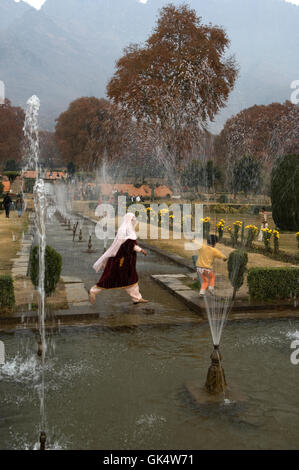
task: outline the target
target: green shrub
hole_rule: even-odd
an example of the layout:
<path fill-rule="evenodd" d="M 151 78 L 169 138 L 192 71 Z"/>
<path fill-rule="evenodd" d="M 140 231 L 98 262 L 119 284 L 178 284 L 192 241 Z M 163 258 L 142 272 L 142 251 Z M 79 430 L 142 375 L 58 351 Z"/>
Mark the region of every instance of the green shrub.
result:
<path fill-rule="evenodd" d="M 5 165 L 4 172 L 11 171 L 19 171 L 20 169 L 20 165 L 13 159 L 9 160 L 7 160 Z"/>
<path fill-rule="evenodd" d="M 2 182 L 0 182 L 0 196 L 4 195 L 3 194 L 4 186 L 2 183 Z"/>
<path fill-rule="evenodd" d="M 16 176 L 20 176 L 20 172 L 16 171 L 5 171 L 2 173 L 5 177 L 6 175 L 11 183 L 15 181 L 14 180 L 18 177 Z"/>
<path fill-rule="evenodd" d="M 248 256 L 246 252 L 242 250 L 236 250 L 231 252 L 228 259 L 228 270 L 229 278 L 230 282 L 234 289 L 233 292 L 233 299 L 235 299 L 236 294 L 237 290 L 239 290 L 243 284 L 244 280 L 244 275 L 246 271 L 246 267 L 248 262 Z"/>
<path fill-rule="evenodd" d="M 279 158 L 273 167 L 271 179 L 272 216 L 276 226 L 283 230 L 297 230 L 299 226 L 299 155 L 286 155 Z"/>
<path fill-rule="evenodd" d="M 45 292 L 47 296 L 51 295 L 55 290 L 60 277 L 62 266 L 62 256 L 49 246 L 47 246 L 45 256 Z M 35 246 L 31 252 L 30 261 L 30 277 L 32 282 L 35 287 L 37 287 L 39 283 L 39 255 L 38 246 Z"/>
<path fill-rule="evenodd" d="M 26 178 L 25 181 L 25 193 L 30 193 L 32 194 L 33 192 L 35 183 L 35 179 L 31 178 Z"/>
<path fill-rule="evenodd" d="M 93 211 L 97 208 L 98 204 L 97 202 L 91 202 L 88 204 L 89 208 L 89 209 L 93 210 Z"/>
<path fill-rule="evenodd" d="M 226 194 L 222 194 L 222 196 L 221 194 L 217 200 L 217 202 L 221 204 L 228 203 L 228 196 Z"/>
<path fill-rule="evenodd" d="M 3 275 L 1 276 L 0 277 L 0 305 L 1 309 L 10 309 L 14 306 L 15 302 L 14 289 L 13 280 L 11 276 L 7 275 Z"/>
<path fill-rule="evenodd" d="M 264 300 L 287 299 L 299 295 L 299 268 L 294 267 L 281 267 L 279 268 L 252 268 L 248 270 L 248 284 L 250 296 L 251 299 Z"/>

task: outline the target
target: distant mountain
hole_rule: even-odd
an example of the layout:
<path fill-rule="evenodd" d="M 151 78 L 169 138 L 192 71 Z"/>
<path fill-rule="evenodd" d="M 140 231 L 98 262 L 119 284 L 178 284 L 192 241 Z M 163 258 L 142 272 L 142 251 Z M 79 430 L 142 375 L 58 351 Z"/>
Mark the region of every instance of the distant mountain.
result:
<path fill-rule="evenodd" d="M 0 0 L 0 79 L 5 82 L 7 96 L 16 104 L 24 106 L 26 99 L 34 93 L 39 95 L 42 103 L 41 120 L 43 128 L 53 128 L 55 118 L 77 97 L 94 95 L 100 97 L 105 96 L 106 83 L 113 74 L 116 60 L 121 56 L 123 48 L 132 43 L 144 42 L 154 28 L 159 9 L 169 2 L 165 0 L 148 0 L 147 4 L 142 4 L 136 0 L 47 0 L 39 12 L 22 2 L 17 4 L 12 0 Z M 231 40 L 230 52 L 234 53 L 240 65 L 240 74 L 237 85 L 226 109 L 222 111 L 211 128 L 214 132 L 219 131 L 227 117 L 248 106 L 290 99 L 290 82 L 299 78 L 297 64 L 299 37 L 299 8 L 282 0 L 189 0 L 189 4 L 195 9 L 205 23 L 211 22 L 223 26 Z M 173 4 L 182 4 L 181 0 L 172 0 Z"/>
<path fill-rule="evenodd" d="M 0 31 L 4 30 L 16 19 L 22 16 L 24 13 L 32 8 L 28 4 L 21 2 L 22 3 L 17 3 L 11 0 L 0 0 Z"/>

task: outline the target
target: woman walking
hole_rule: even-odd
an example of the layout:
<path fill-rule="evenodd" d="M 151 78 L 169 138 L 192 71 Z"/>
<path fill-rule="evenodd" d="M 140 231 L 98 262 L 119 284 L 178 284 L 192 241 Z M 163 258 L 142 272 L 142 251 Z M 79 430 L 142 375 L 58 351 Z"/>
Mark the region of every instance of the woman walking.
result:
<path fill-rule="evenodd" d="M 97 273 L 103 267 L 104 271 L 98 283 L 90 289 L 89 296 L 91 304 L 95 303 L 96 297 L 102 290 L 113 289 L 125 289 L 130 296 L 134 304 L 149 302 L 143 298 L 139 291 L 138 278 L 136 270 L 137 253 L 140 252 L 146 256 L 147 252 L 137 245 L 137 236 L 134 227 L 136 223 L 136 219 L 133 213 L 127 213 L 124 217 L 124 219 L 111 246 L 93 266 Z"/>

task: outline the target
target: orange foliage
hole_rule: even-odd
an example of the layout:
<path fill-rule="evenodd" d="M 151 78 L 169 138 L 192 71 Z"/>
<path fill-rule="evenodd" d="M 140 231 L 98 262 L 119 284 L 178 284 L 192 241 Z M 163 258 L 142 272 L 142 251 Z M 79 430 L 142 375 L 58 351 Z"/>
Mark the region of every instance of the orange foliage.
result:
<path fill-rule="evenodd" d="M 21 160 L 22 154 L 23 128 L 25 115 L 23 109 L 19 107 L 13 107 L 8 99 L 6 99 L 4 105 L 0 105 L 0 166 L 4 167 L 7 160 L 15 160 L 18 162 Z"/>
<path fill-rule="evenodd" d="M 284 139 L 282 137 L 283 132 L 291 131 L 294 127 L 294 119 L 289 119 L 290 113 L 294 112 L 296 107 L 287 101 L 283 104 L 278 103 L 274 103 L 267 105 L 254 106 L 242 111 L 228 120 L 218 138 L 216 138 L 215 147 L 218 160 L 227 164 L 242 157 L 244 155 L 252 155 L 268 166 L 272 164 L 273 157 L 278 151 L 279 145 L 283 143 Z M 279 136 L 281 136 L 280 142 L 277 141 Z M 273 141 L 275 137 L 276 143 Z"/>
<path fill-rule="evenodd" d="M 99 165 L 104 155 L 111 159 L 116 158 L 125 145 L 125 137 L 128 126 L 128 121 L 121 116 L 117 108 L 106 100 L 93 97 L 84 97 L 76 100 L 71 103 L 67 111 L 61 114 L 57 120 L 55 133 L 58 146 L 64 163 L 73 162 L 77 168 L 81 168 L 86 170 L 93 169 Z"/>
<path fill-rule="evenodd" d="M 237 68 L 233 57 L 225 58 L 225 54 L 229 44 L 229 40 L 224 30 L 217 26 L 202 24 L 195 11 L 184 5 L 177 8 L 171 4 L 163 8 L 156 28 L 144 46 L 132 45 L 125 49 L 123 57 L 118 61 L 116 73 L 108 85 L 107 94 L 122 110 L 135 118 L 138 123 L 142 122 L 152 127 L 152 134 L 159 135 L 159 143 L 164 142 L 166 150 L 175 157 L 176 162 L 182 158 L 182 152 L 190 151 L 200 137 L 199 129 L 224 106 L 233 87 L 237 76 Z"/>

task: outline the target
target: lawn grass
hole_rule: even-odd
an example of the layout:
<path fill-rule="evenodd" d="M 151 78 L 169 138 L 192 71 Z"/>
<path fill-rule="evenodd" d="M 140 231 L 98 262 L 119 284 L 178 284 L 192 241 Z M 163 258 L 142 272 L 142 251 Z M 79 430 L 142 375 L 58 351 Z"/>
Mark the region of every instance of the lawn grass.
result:
<path fill-rule="evenodd" d="M 217 233 L 216 226 L 221 219 L 225 219 L 225 226 L 232 226 L 236 220 L 243 222 L 247 225 L 253 224 L 260 228 L 261 224 L 261 215 L 245 214 L 237 214 L 217 213 L 213 210 L 210 210 L 208 205 L 204 205 L 204 217 L 209 216 L 211 219 L 211 233 Z M 281 250 L 288 252 L 292 255 L 298 253 L 298 246 L 296 238 L 296 232 L 281 231 L 279 244 Z M 73 201 L 73 207 L 74 211 L 81 213 L 88 217 L 92 218 L 94 220 L 99 220 L 95 215 L 95 211 L 89 208 L 89 203 L 92 201 Z M 168 250 L 189 258 L 193 255 L 186 253 L 180 239 L 177 244 L 175 240 L 171 240 L 171 244 L 169 244 Z M 270 229 L 275 229 L 275 224 L 272 218 L 272 214 L 268 212 L 268 224 Z M 168 240 L 163 240 L 159 239 L 159 246 L 166 249 Z M 261 247 L 264 247 L 263 242 L 259 242 L 255 239 L 255 244 Z M 229 235 L 225 232 L 224 238 L 230 239 Z M 271 247 L 273 244 L 273 240 L 271 240 Z M 159 201 L 155 201 L 155 203 L 159 203 Z M 183 201 L 177 201 L 180 203 Z"/>
<path fill-rule="evenodd" d="M 19 250 L 23 232 L 25 232 L 27 228 L 28 224 L 28 217 L 26 213 L 23 214 L 22 218 L 19 218 L 17 211 L 11 211 L 9 220 L 6 218 L 4 211 L 0 211 L 0 275 L 10 274 L 13 262 L 12 259 L 16 257 L 16 254 Z M 14 236 L 15 242 L 13 239 Z"/>

